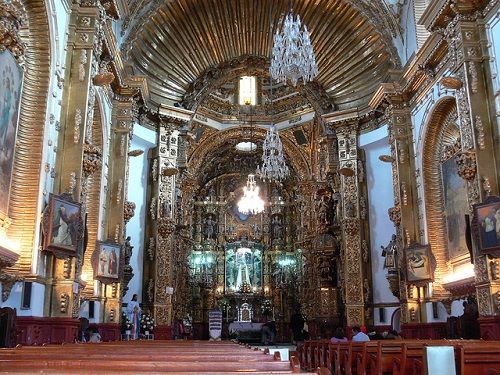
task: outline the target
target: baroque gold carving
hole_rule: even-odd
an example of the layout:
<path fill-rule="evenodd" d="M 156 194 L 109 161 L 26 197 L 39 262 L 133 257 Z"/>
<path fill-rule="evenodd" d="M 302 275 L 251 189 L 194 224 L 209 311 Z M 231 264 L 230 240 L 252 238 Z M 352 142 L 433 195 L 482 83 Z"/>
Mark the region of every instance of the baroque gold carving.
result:
<path fill-rule="evenodd" d="M 455 160 L 458 167 L 458 173 L 460 177 L 467 181 L 471 181 L 475 178 L 477 170 L 476 160 L 475 153 L 470 151 L 460 153 L 455 156 Z"/>
<path fill-rule="evenodd" d="M 19 32 L 21 26 L 24 21 L 24 16 L 20 10 L 15 7 L 13 3 L 5 2 L 0 2 L 0 53 L 8 49 L 20 64 L 23 60 L 26 46 L 21 39 Z"/>
<path fill-rule="evenodd" d="M 396 227 L 399 227 L 401 223 L 401 209 L 400 205 L 396 205 L 396 206 L 389 208 L 388 211 L 389 219 L 393 222 Z"/>
<path fill-rule="evenodd" d="M 101 168 L 102 162 L 102 152 L 100 148 L 96 146 L 87 143 L 84 144 L 83 165 L 83 172 L 86 178 Z"/>
<path fill-rule="evenodd" d="M 128 223 L 131 218 L 135 215 L 135 211 L 136 205 L 134 202 L 126 201 L 124 204 L 124 219 L 125 223 Z"/>

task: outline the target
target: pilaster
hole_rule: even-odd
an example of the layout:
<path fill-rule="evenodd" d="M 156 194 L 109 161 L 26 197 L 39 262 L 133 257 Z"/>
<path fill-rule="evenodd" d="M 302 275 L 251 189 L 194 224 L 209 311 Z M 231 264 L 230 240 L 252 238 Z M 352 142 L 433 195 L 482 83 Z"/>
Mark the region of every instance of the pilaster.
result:
<path fill-rule="evenodd" d="M 472 210 L 472 205 L 483 201 L 490 195 L 498 195 L 499 183 L 496 163 L 499 150 L 498 144 L 494 143 L 494 130 L 496 119 L 492 117 L 494 105 L 494 99 L 488 95 L 489 78 L 489 61 L 487 41 L 483 23 L 478 22 L 477 15 L 466 15 L 458 14 L 446 29 L 446 35 L 449 45 L 452 58 L 452 72 L 459 82 L 459 86 L 455 92 L 460 122 L 460 128 L 462 144 L 462 152 L 460 156 L 459 174 L 466 180 L 467 184 L 469 209 Z M 474 263 L 476 279 L 476 288 L 478 304 L 480 315 L 485 316 L 498 314 L 499 310 L 495 308 L 495 296 L 500 290 L 500 283 L 494 279 L 486 256 L 479 253 L 476 245 L 474 256 Z"/>

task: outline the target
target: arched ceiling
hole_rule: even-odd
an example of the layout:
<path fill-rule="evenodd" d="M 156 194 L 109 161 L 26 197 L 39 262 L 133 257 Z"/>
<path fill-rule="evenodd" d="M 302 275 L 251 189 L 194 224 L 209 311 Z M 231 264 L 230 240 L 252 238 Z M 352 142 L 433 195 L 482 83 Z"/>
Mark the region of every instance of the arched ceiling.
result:
<path fill-rule="evenodd" d="M 144 74 L 149 78 L 151 97 L 154 103 L 171 104 L 183 101 L 185 94 L 193 83 L 209 69 L 245 55 L 268 58 L 270 54 L 270 24 L 272 19 L 272 35 L 291 3 L 287 0 L 180 0 L 164 2 L 134 35 L 128 34 L 124 47 L 128 55 L 129 62 L 135 67 L 136 73 Z M 398 57 L 391 43 L 391 34 L 388 30 L 381 33 L 376 30 L 376 20 L 368 20 L 350 0 L 295 0 L 294 12 L 299 14 L 310 31 L 320 73 L 316 80 L 339 109 L 365 105 L 380 82 L 386 78 L 390 69 L 399 66 Z"/>

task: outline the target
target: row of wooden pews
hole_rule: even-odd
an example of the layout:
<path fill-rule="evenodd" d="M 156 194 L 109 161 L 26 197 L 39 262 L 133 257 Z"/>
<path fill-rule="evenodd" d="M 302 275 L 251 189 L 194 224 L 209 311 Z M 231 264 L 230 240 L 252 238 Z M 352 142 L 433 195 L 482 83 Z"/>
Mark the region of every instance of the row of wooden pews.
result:
<path fill-rule="evenodd" d="M 279 355 L 272 356 L 232 342 L 184 341 L 124 341 L 120 342 L 72 344 L 22 347 L 10 349 L 0 349 L 0 373 L 32 374 L 37 373 L 60 374 L 125 374 L 129 373 L 166 374 L 219 374 L 238 373 L 242 372 L 256 374 L 288 374 L 300 372 L 300 367 L 297 357 L 292 357 L 290 361 L 284 362 L 280 361 Z"/>
<path fill-rule="evenodd" d="M 437 352 L 438 365 L 442 366 L 446 358 L 445 353 L 440 354 L 441 347 L 452 347 L 448 351 L 450 355 L 450 366 L 455 366 L 457 375 L 500 375 L 500 341 L 466 340 L 390 340 L 372 341 L 364 343 L 346 342 L 333 344 L 326 340 L 306 340 L 303 345 L 297 348 L 299 360 L 303 369 L 314 370 L 321 374 L 342 374 L 373 375 L 392 374 L 401 375 L 405 374 L 420 375 L 427 374 L 426 368 L 428 367 L 432 368 L 432 364 L 427 358 L 427 353 Z M 426 367 L 427 359 L 429 362 Z"/>

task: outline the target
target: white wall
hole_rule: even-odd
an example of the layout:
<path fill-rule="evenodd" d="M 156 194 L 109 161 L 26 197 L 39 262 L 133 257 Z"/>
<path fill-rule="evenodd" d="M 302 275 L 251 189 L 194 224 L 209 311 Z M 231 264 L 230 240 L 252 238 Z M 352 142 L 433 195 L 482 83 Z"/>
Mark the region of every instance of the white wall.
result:
<path fill-rule="evenodd" d="M 141 303 L 142 289 L 143 263 L 144 245 L 145 221 L 147 209 L 146 197 L 148 174 L 148 164 L 147 155 L 150 148 L 155 147 L 156 141 L 156 133 L 137 124 L 134 127 L 134 132 L 131 144 L 131 150 L 139 149 L 145 151 L 141 156 L 129 158 L 129 178 L 128 185 L 127 200 L 136 203 L 135 215 L 128 223 L 126 229 L 126 236 L 131 236 L 131 245 L 134 246 L 130 264 L 133 269 L 134 276 L 129 283 L 129 289 L 123 300 L 125 302 L 131 301 L 133 294 L 137 294 Z"/>
<path fill-rule="evenodd" d="M 0 307 L 7 307 L 16 308 L 18 316 L 33 316 L 42 317 L 43 313 L 44 301 L 45 285 L 34 282 L 32 283 L 31 304 L 31 309 L 21 309 L 21 303 L 23 288 L 23 282 L 18 282 L 13 285 L 9 298 L 3 304 L 0 300 Z"/>
<path fill-rule="evenodd" d="M 387 246 L 395 232 L 394 224 L 389 220 L 388 209 L 394 207 L 391 164 L 382 162 L 377 158 L 381 155 L 390 155 L 390 149 L 388 141 L 388 128 L 384 126 L 374 131 L 361 135 L 359 139 L 360 147 L 365 151 L 366 161 L 366 174 L 368 194 L 369 221 L 370 233 L 373 292 L 373 304 L 398 304 L 398 299 L 391 293 L 386 276 L 387 271 L 383 267 L 385 258 L 381 256 L 381 246 Z M 390 324 L 390 318 L 397 306 L 385 308 L 386 322 L 380 322 L 378 307 L 374 312 L 375 324 Z"/>

